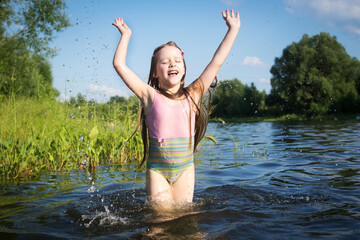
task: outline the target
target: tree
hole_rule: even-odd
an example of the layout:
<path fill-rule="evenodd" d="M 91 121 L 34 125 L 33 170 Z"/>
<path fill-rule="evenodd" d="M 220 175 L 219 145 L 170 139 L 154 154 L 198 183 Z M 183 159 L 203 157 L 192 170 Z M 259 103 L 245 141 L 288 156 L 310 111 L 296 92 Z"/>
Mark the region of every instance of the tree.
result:
<path fill-rule="evenodd" d="M 257 114 L 259 107 L 263 106 L 265 97 L 265 92 L 260 93 L 252 82 L 250 86 L 244 85 L 236 78 L 232 80 L 221 81 L 212 98 L 211 104 L 215 107 L 211 115 L 211 116 L 216 117 L 236 117 L 253 116 Z"/>
<path fill-rule="evenodd" d="M 4 47 L 11 39 L 15 38 L 23 44 L 26 45 L 29 50 L 43 56 L 48 55 L 52 56 L 56 53 L 53 48 L 49 47 L 49 43 L 53 40 L 55 32 L 58 32 L 70 25 L 69 19 L 66 15 L 64 10 L 66 7 L 63 0 L 2 0 L 0 4 L 0 31 L 1 37 L 0 48 Z"/>
<path fill-rule="evenodd" d="M 53 39 L 55 33 L 70 25 L 68 17 L 64 13 L 65 3 L 61 0 L 53 0 L 49 1 L 41 0 L 2 0 L 0 3 L 0 83 L 0 94 L 7 95 L 13 93 L 17 95 L 30 96 L 56 96 L 60 93 L 52 87 L 52 78 L 51 67 L 47 57 L 54 56 L 56 50 L 48 45 Z"/>
<path fill-rule="evenodd" d="M 237 78 L 232 80 L 227 80 L 221 81 L 219 85 L 215 91 L 212 98 L 211 105 L 215 106 L 213 111 L 211 115 L 217 117 L 229 117 L 233 115 L 238 115 L 239 108 L 236 107 L 238 99 L 238 96 L 243 95 L 244 91 L 244 86 Z"/>
<path fill-rule="evenodd" d="M 336 37 L 332 37 L 327 33 L 321 33 L 312 37 L 305 34 L 299 43 L 293 43 L 284 49 L 281 58 L 275 58 L 275 62 L 270 71 L 272 75 L 271 82 L 272 87 L 270 95 L 267 99 L 267 104 L 278 104 L 280 108 L 286 112 L 311 115 L 322 114 L 328 112 L 347 111 L 342 104 L 345 98 L 351 106 L 355 106 L 358 95 L 355 86 L 356 80 L 359 76 L 359 68 L 360 64 L 358 60 L 349 56 L 342 45 L 338 43 Z"/>
<path fill-rule="evenodd" d="M 265 96 L 266 95 L 264 91 L 263 92 L 259 92 L 256 88 L 254 84 L 253 82 L 250 86 L 246 85 L 245 86 L 244 92 L 244 96 L 239 96 L 242 103 L 241 105 L 242 107 L 242 116 L 253 116 L 257 114 L 260 107 L 265 105 L 264 104 Z"/>
<path fill-rule="evenodd" d="M 13 94 L 30 97 L 35 96 L 49 96 L 56 97 L 59 92 L 52 87 L 52 81 L 53 81 L 50 63 L 45 58 L 26 49 L 24 45 L 20 44 L 16 39 L 11 39 L 7 44 L 7 48 L 0 49 L 0 94 L 7 95 Z"/>
<path fill-rule="evenodd" d="M 125 97 L 116 95 L 117 96 L 111 96 L 110 99 L 110 103 L 115 103 L 113 102 L 120 104 L 124 104 L 128 101 L 127 100 Z"/>

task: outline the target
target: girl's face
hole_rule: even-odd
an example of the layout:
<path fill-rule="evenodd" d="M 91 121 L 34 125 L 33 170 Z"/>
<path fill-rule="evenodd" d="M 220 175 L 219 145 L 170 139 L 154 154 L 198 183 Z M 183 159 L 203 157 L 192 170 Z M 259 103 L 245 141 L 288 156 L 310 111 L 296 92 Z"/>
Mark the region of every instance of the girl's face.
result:
<path fill-rule="evenodd" d="M 154 73 L 154 77 L 158 78 L 162 89 L 167 90 L 178 86 L 185 73 L 185 68 L 182 53 L 179 49 L 173 46 L 165 46 L 157 53 L 157 57 L 156 68 Z"/>

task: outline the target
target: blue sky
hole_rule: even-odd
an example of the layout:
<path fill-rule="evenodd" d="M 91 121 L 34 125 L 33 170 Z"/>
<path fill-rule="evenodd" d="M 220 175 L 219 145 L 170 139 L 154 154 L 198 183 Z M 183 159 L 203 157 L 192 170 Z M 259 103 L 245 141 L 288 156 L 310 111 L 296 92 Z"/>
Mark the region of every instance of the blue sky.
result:
<path fill-rule="evenodd" d="M 270 69 L 274 62 L 275 57 L 280 57 L 284 48 L 293 42 L 298 42 L 306 32 L 311 36 L 323 32 L 327 32 L 336 37 L 350 56 L 360 59 L 360 0 L 232 0 L 185 0 L 179 1 L 113 0 L 99 1 L 77 0 L 67 2 L 67 12 L 73 25 L 57 35 L 53 44 L 59 49 L 58 55 L 51 60 L 55 88 L 60 91 L 62 100 L 81 93 L 88 99 L 94 99 L 100 102 L 107 102 L 111 96 L 118 95 L 127 97 L 132 94 L 117 75 L 112 66 L 112 58 L 121 34 L 111 24 L 116 17 L 123 17 L 133 33 L 129 46 L 127 64 L 143 81 L 147 82 L 152 52 L 157 46 L 172 40 L 182 48 L 187 65 L 186 86 L 198 77 L 209 62 L 227 31 L 227 27 L 221 15 L 221 11 L 230 8 L 239 11 L 242 25 L 233 47 L 226 61 L 218 73 L 218 79 L 223 80 L 237 78 L 245 84 L 254 83 L 258 90 L 270 92 Z"/>

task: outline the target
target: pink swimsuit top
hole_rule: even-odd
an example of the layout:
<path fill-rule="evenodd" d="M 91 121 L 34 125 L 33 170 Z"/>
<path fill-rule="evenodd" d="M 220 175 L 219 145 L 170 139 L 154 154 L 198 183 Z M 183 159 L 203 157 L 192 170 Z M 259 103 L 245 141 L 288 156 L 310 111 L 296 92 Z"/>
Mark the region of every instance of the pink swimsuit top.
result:
<path fill-rule="evenodd" d="M 149 133 L 150 138 L 153 138 L 159 140 L 164 140 L 171 138 L 189 138 L 194 136 L 195 122 L 195 113 L 192 109 L 191 104 L 191 99 L 182 100 L 177 104 L 171 105 L 164 100 L 160 93 L 156 90 L 154 90 L 154 99 L 152 107 L 150 111 L 146 116 Z M 190 133 L 190 122 L 189 117 L 191 111 L 191 136 Z"/>

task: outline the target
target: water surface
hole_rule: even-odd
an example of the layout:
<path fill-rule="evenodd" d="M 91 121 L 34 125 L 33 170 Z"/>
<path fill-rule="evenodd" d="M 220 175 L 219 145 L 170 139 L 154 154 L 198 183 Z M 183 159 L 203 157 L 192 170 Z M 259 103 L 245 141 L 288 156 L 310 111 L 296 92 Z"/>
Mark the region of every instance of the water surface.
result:
<path fill-rule="evenodd" d="M 144 187 L 144 172 L 134 173 L 133 166 L 104 166 L 93 172 L 81 171 L 68 174 L 44 174 L 39 181 L 29 183 L 9 184 L 1 184 L 0 207 L 0 239 L 80 239 L 84 238 L 101 239 L 286 239 L 360 239 L 360 120 L 343 121 L 311 122 L 268 122 L 233 124 L 209 124 L 208 133 L 214 136 L 220 144 L 216 145 L 204 141 L 196 155 L 196 179 L 194 203 L 191 208 L 179 210 L 174 213 L 161 215 L 155 212 L 147 205 Z"/>

